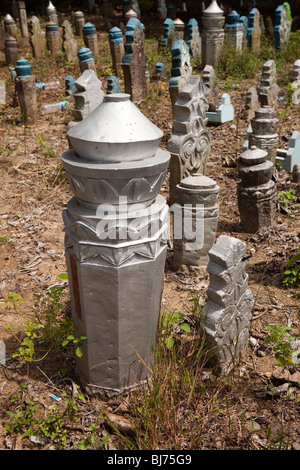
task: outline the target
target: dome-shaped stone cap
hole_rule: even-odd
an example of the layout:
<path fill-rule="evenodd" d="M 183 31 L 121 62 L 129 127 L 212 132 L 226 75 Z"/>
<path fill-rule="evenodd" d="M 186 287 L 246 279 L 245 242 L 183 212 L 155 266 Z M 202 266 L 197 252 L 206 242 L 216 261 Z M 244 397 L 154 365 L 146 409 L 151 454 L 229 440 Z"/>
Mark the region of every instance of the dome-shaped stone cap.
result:
<path fill-rule="evenodd" d="M 212 179 L 208 177 L 198 173 L 194 173 L 194 174 L 185 178 L 180 182 L 180 186 L 185 188 L 194 189 L 212 189 L 217 187 L 217 183 Z"/>
<path fill-rule="evenodd" d="M 217 2 L 216 0 L 212 0 L 211 4 L 201 13 L 204 15 L 209 15 L 207 16 L 214 15 L 212 16 L 217 15 L 224 14 L 223 10 L 219 7 Z"/>
<path fill-rule="evenodd" d="M 251 146 L 251 148 L 242 153 L 240 157 L 240 163 L 241 163 L 247 166 L 256 165 L 260 164 L 266 161 L 268 153 L 267 151 L 260 149 L 255 146 Z"/>
<path fill-rule="evenodd" d="M 114 93 L 106 96 L 102 103 L 84 119 L 75 126 L 68 130 L 67 134 L 73 147 L 78 155 L 89 160 L 113 162 L 132 161 L 141 160 L 152 157 L 155 153 L 163 136 L 163 132 L 144 116 L 141 112 L 130 100 L 130 95 L 121 93 Z"/>

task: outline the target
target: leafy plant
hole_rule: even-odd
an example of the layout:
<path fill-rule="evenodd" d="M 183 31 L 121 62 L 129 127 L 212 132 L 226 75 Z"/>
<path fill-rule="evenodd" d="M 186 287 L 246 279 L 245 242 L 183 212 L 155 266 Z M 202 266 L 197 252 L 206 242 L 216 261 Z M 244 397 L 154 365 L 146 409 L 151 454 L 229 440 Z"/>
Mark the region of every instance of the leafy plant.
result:
<path fill-rule="evenodd" d="M 97 428 L 95 423 L 92 423 L 89 427 L 90 432 L 91 432 L 89 436 L 79 442 L 77 446 L 79 450 L 98 449 L 102 448 L 107 444 L 109 440 L 109 436 L 108 435 L 102 436 L 101 440 L 97 439 L 97 433 L 96 435 Z M 98 420 L 102 418 L 103 414 L 103 412 L 98 416 Z"/>
<path fill-rule="evenodd" d="M 292 329 L 288 326 L 283 326 L 283 327 L 278 324 L 274 326 L 267 326 L 266 329 L 270 330 L 270 334 L 264 339 L 264 344 L 273 343 L 273 350 L 275 353 L 275 357 L 277 361 L 280 366 L 284 366 L 287 364 L 294 364 L 293 356 L 294 350 L 292 343 L 296 339 L 288 333 Z"/>
<path fill-rule="evenodd" d="M 0 237 L 0 246 L 4 245 L 5 244 L 11 243 L 11 239 L 10 241 L 9 238 L 6 236 L 2 236 L 4 237 Z"/>
<path fill-rule="evenodd" d="M 33 436 L 41 436 L 54 443 L 60 448 L 65 448 L 68 444 L 69 435 L 68 430 L 71 424 L 78 422 L 78 413 L 81 407 L 82 395 L 78 395 L 76 399 L 70 399 L 65 401 L 65 406 L 55 405 L 54 407 L 48 408 L 46 413 L 40 410 L 40 404 L 37 397 L 32 400 L 25 400 L 19 405 L 23 408 L 15 413 L 11 411 L 5 411 L 10 419 L 10 423 L 5 423 L 5 427 L 9 434 L 17 436 L 22 436 L 22 441 L 26 441 Z M 14 397 L 14 404 L 17 404 L 18 397 Z"/>
<path fill-rule="evenodd" d="M 56 152 L 57 151 L 53 150 L 53 146 L 48 146 L 42 135 L 38 135 L 38 136 L 40 147 L 43 151 L 43 154 L 47 157 L 55 158 L 56 156 Z"/>
<path fill-rule="evenodd" d="M 87 339 L 84 335 L 75 335 L 71 316 L 66 315 L 62 313 L 63 307 L 62 298 L 65 294 L 64 288 L 58 286 L 52 286 L 44 297 L 38 296 L 33 314 L 26 314 L 19 309 L 19 306 L 22 302 L 22 298 L 17 294 L 11 293 L 4 299 L 5 309 L 12 308 L 14 312 L 26 320 L 24 323 L 24 337 L 21 343 L 18 339 L 17 335 L 15 335 L 20 344 L 17 352 L 13 353 L 13 357 L 25 362 L 40 361 L 52 350 L 59 350 L 59 348 L 72 343 L 76 346 L 76 355 L 82 357 L 82 347 L 83 341 Z M 7 327 L 8 331 L 12 331 L 12 327 Z"/>
<path fill-rule="evenodd" d="M 284 206 L 287 206 L 290 201 L 295 200 L 296 196 L 296 194 L 295 190 L 291 189 L 292 190 L 279 191 L 278 194 L 279 197 L 281 202 Z"/>
<path fill-rule="evenodd" d="M 287 287 L 296 283 L 299 282 L 300 278 L 300 246 L 299 244 L 298 250 L 298 254 L 295 255 L 291 257 L 288 263 L 288 269 L 283 272 L 285 276 L 283 280 L 283 284 Z"/>
<path fill-rule="evenodd" d="M 184 318 L 184 314 L 177 312 L 178 313 L 173 313 L 169 311 L 166 311 L 163 318 L 164 338 L 164 342 L 168 349 L 172 348 L 174 345 L 174 336 L 173 338 L 174 331 L 174 327 L 176 327 L 180 330 L 187 332 L 190 332 L 190 326 L 186 323 L 182 323 L 180 324 L 178 323 L 180 319 Z"/>

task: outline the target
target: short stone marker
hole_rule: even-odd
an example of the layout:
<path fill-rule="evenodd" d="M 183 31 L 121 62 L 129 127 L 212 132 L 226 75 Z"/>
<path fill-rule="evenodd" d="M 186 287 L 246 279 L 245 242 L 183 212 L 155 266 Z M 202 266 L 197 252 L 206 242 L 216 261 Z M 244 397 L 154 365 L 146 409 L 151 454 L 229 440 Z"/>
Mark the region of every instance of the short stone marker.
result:
<path fill-rule="evenodd" d="M 300 132 L 294 130 L 291 137 L 288 150 L 282 149 L 277 149 L 276 159 L 276 163 L 280 163 L 285 170 L 291 174 L 295 166 L 300 164 Z"/>
<path fill-rule="evenodd" d="M 145 34 L 144 33 L 144 25 L 136 18 L 131 18 L 127 23 L 125 37 L 126 37 L 125 46 L 125 53 L 122 59 L 122 66 L 124 78 L 125 92 L 131 96 L 131 100 L 135 103 L 141 103 L 146 99 L 147 93 L 146 68 L 146 57 L 144 47 Z"/>
<path fill-rule="evenodd" d="M 122 60 L 125 52 L 123 35 L 121 29 L 115 26 L 109 30 L 109 40 L 112 59 L 112 65 L 115 75 L 118 77 L 122 74 Z"/>
<path fill-rule="evenodd" d="M 249 16 L 248 26 L 247 33 L 247 40 L 249 49 L 252 49 L 253 52 L 259 52 L 260 50 L 261 32 L 260 17 L 260 13 L 258 9 L 257 8 L 253 8 L 250 13 Z"/>
<path fill-rule="evenodd" d="M 77 51 L 78 53 L 78 46 L 77 41 L 74 36 L 73 31 L 72 25 L 68 20 L 64 20 L 63 24 L 62 25 L 62 47 L 63 51 L 66 55 L 67 61 L 69 62 L 78 63 L 79 61 Z"/>
<path fill-rule="evenodd" d="M 238 205 L 242 229 L 248 233 L 255 233 L 260 229 L 272 227 L 276 221 L 277 187 L 272 178 L 274 169 L 274 165 L 271 161 L 267 159 L 268 155 L 266 151 L 256 148 L 254 146 L 242 153 L 238 161 L 237 168 L 239 176 L 241 180 L 237 187 Z"/>
<path fill-rule="evenodd" d="M 32 16 L 29 21 L 28 23 L 29 27 L 29 33 L 30 41 L 32 48 L 33 52 L 33 56 L 36 58 L 41 58 L 46 53 L 47 49 L 47 44 L 46 40 L 45 31 L 42 30 L 39 19 L 35 16 Z"/>
<path fill-rule="evenodd" d="M 250 120 L 254 116 L 255 112 L 256 109 L 260 107 L 260 104 L 258 98 L 258 94 L 256 88 L 252 87 L 250 87 L 247 91 L 245 100 L 244 113 L 244 117 L 246 120 Z"/>
<path fill-rule="evenodd" d="M 202 309 L 201 319 L 205 334 L 205 339 L 209 353 L 210 361 L 220 373 L 228 373 L 231 369 L 245 353 L 248 344 L 250 316 L 254 303 L 253 293 L 248 289 L 248 276 L 246 272 L 246 263 L 245 258 L 246 244 L 238 239 L 221 234 L 209 252 L 209 262 L 207 268 L 210 278 L 210 283 L 207 292 L 208 300 Z"/>
<path fill-rule="evenodd" d="M 177 187 L 177 194 L 178 198 L 177 203 L 173 205 L 171 209 L 174 213 L 173 224 L 173 270 L 177 270 L 184 271 L 189 270 L 197 272 L 200 267 L 206 267 L 208 262 L 208 252 L 214 244 L 218 221 L 219 209 L 219 205 L 216 203 L 220 188 L 213 179 L 195 172 L 193 175 L 183 179 Z"/>
<path fill-rule="evenodd" d="M 16 22 L 10 14 L 6 14 L 4 18 L 4 28 L 5 32 L 8 36 L 17 37 L 18 30 Z"/>
<path fill-rule="evenodd" d="M 223 93 L 220 104 L 216 109 L 215 111 L 206 111 L 206 115 L 208 119 L 208 123 L 216 124 L 216 125 L 231 121 L 234 119 L 234 108 L 232 104 L 231 105 L 230 95 L 226 93 Z"/>
<path fill-rule="evenodd" d="M 172 114 L 174 118 L 175 115 L 175 106 L 181 89 L 184 85 L 187 80 L 192 74 L 192 68 L 190 62 L 190 57 L 189 50 L 188 46 L 184 40 L 177 40 L 174 44 L 171 50 L 172 58 L 171 78 L 169 80 L 169 92 L 171 100 L 172 110 Z"/>
<path fill-rule="evenodd" d="M 75 101 L 75 108 L 71 110 L 74 120 L 69 123 L 67 128 L 69 129 L 81 121 L 92 112 L 95 108 L 101 104 L 104 98 L 104 93 L 102 89 L 102 83 L 97 77 L 93 69 L 86 69 L 82 74 L 74 83 L 76 90 L 73 94 L 73 97 Z"/>
<path fill-rule="evenodd" d="M 18 59 L 15 69 L 17 74 L 15 81 L 15 88 L 20 106 L 22 115 L 22 119 L 26 125 L 34 125 L 37 120 L 36 90 L 35 76 L 32 73 L 32 68 L 27 59 Z"/>
<path fill-rule="evenodd" d="M 6 64 L 9 65 L 16 65 L 18 58 L 18 53 L 19 55 L 18 49 L 18 45 L 17 40 L 14 36 L 10 36 L 5 39 L 4 43 L 5 47 L 5 52 Z"/>
<path fill-rule="evenodd" d="M 276 62 L 272 59 L 265 63 L 263 67 L 260 85 L 258 89 L 258 96 L 261 106 L 269 106 L 275 110 L 277 109 L 278 105 L 278 90 L 279 88 L 276 82 Z"/>
<path fill-rule="evenodd" d="M 275 24 L 274 28 L 275 46 L 276 50 L 279 50 L 286 46 L 289 40 L 289 36 L 290 30 L 289 22 L 287 16 L 287 8 L 283 5 L 279 5 L 275 12 Z"/>
<path fill-rule="evenodd" d="M 6 104 L 6 86 L 4 81 L 0 80 L 0 105 L 5 104 Z"/>

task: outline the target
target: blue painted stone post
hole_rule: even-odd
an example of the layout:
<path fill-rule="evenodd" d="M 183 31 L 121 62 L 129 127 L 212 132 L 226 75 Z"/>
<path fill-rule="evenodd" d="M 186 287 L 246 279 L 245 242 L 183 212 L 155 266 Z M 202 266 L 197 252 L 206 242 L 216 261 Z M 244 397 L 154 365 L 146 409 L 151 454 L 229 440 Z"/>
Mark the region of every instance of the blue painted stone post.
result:
<path fill-rule="evenodd" d="M 94 60 L 93 55 L 90 49 L 85 47 L 83 47 L 79 49 L 78 54 L 80 69 L 82 73 L 87 69 L 91 69 L 95 71 L 96 72 L 95 64 Z"/>
<path fill-rule="evenodd" d="M 109 77 L 107 81 L 107 94 L 121 93 L 120 92 L 119 85 L 117 77 L 112 75 L 112 76 Z"/>
<path fill-rule="evenodd" d="M 97 33 L 96 28 L 92 23 L 88 22 L 83 27 L 83 34 L 85 46 L 90 49 L 93 55 L 94 56 L 98 55 L 98 46 Z"/>
<path fill-rule="evenodd" d="M 52 22 L 50 22 L 46 24 L 46 34 L 47 46 L 48 50 L 52 52 L 53 54 L 57 54 L 59 52 L 60 48 L 60 40 L 58 32 L 58 25 Z"/>
<path fill-rule="evenodd" d="M 115 75 L 118 77 L 120 76 L 122 69 L 122 59 L 124 55 L 125 51 L 123 35 L 121 29 L 117 27 L 114 27 L 109 30 L 109 40 L 112 59 L 112 64 Z"/>
<path fill-rule="evenodd" d="M 229 44 L 231 44 L 236 51 L 241 51 L 242 49 L 243 37 L 243 25 L 240 21 L 240 16 L 234 9 L 228 16 L 228 24 L 226 24 L 224 29 L 226 37 L 228 38 Z"/>
<path fill-rule="evenodd" d="M 287 45 L 289 38 L 290 29 L 289 22 L 287 16 L 287 10 L 285 6 L 283 5 L 279 5 L 281 6 L 278 6 L 275 12 L 275 24 L 274 28 L 275 46 L 276 50 L 279 50 L 286 45 Z"/>
<path fill-rule="evenodd" d="M 122 67 L 124 76 L 125 92 L 131 96 L 132 101 L 136 103 L 144 101 L 147 95 L 146 64 L 146 57 L 144 49 L 144 25 L 136 18 L 131 18 L 126 25 L 125 42 L 125 53 L 122 59 Z"/>
<path fill-rule="evenodd" d="M 169 92 L 171 100 L 172 108 L 172 112 L 173 118 L 175 115 L 175 105 L 178 98 L 178 94 L 180 90 L 187 80 L 192 73 L 192 68 L 190 64 L 190 57 L 189 50 L 188 46 L 184 40 L 179 40 L 174 43 L 171 51 L 172 55 L 172 60 L 171 77 L 169 81 Z"/>
<path fill-rule="evenodd" d="M 196 58 L 200 58 L 201 54 L 201 40 L 199 32 L 199 27 L 198 23 L 196 19 L 193 18 L 189 20 L 187 27 L 187 42 L 192 57 Z"/>
<path fill-rule="evenodd" d="M 22 58 L 17 61 L 15 69 L 17 75 L 15 81 L 15 88 L 18 99 L 20 106 L 23 120 L 26 125 L 35 125 L 37 118 L 36 89 L 35 77 L 32 73 L 32 68 L 27 59 Z"/>
<path fill-rule="evenodd" d="M 164 21 L 163 26 L 163 36 L 159 41 L 158 46 L 159 50 L 161 48 L 167 48 L 167 47 L 171 49 L 174 43 L 175 33 L 175 27 L 174 22 L 172 19 L 168 18 Z"/>
<path fill-rule="evenodd" d="M 260 13 L 257 8 L 253 8 L 250 13 L 249 16 L 248 26 L 247 33 L 247 40 L 249 49 L 252 49 L 253 52 L 259 52 L 260 48 L 261 34 L 260 17 Z"/>

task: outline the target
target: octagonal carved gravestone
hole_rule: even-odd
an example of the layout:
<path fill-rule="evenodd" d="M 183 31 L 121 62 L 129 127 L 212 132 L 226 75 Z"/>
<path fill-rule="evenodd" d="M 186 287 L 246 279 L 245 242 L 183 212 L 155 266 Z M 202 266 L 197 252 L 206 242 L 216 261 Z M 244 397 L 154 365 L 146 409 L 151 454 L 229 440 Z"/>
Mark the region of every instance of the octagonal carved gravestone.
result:
<path fill-rule="evenodd" d="M 156 340 L 166 254 L 168 208 L 165 199 L 159 194 L 168 166 L 170 157 L 169 152 L 158 149 L 163 133 L 145 117 L 131 101 L 128 94 L 118 93 L 107 95 L 102 103 L 82 121 L 68 131 L 68 136 L 74 149 L 63 154 L 62 161 L 74 195 L 64 212 L 66 258 L 70 283 L 73 322 L 77 333 L 87 337 L 83 344 L 83 356 L 77 359 L 77 372 L 83 384 L 93 392 L 97 392 L 104 396 L 121 393 L 135 387 L 148 377 L 153 357 L 152 345 Z"/>

